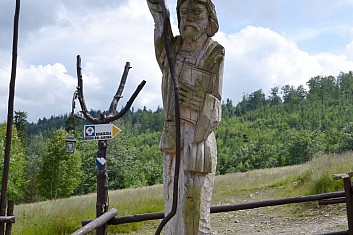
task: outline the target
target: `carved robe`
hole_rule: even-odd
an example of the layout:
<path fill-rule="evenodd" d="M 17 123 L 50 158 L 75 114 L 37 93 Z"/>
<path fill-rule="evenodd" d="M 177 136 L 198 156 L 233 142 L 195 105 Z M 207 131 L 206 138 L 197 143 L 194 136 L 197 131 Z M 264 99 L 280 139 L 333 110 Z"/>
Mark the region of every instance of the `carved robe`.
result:
<path fill-rule="evenodd" d="M 181 146 L 183 155 L 187 156 L 182 157 L 184 170 L 202 173 L 211 173 L 216 163 L 216 156 L 212 156 L 214 151 L 216 151 L 216 146 L 209 146 L 215 143 L 213 131 L 220 122 L 221 114 L 221 101 L 222 77 L 224 53 L 224 48 L 209 37 L 204 46 L 197 59 L 189 58 L 186 52 L 180 52 L 181 37 L 174 38 L 172 46 L 175 60 L 175 68 L 181 91 L 180 100 L 181 125 L 188 123 L 192 130 L 183 130 L 181 134 Z M 162 89 L 162 93 L 164 113 L 164 131 L 162 135 L 160 146 L 161 150 L 166 153 L 175 153 L 175 128 L 173 84 L 166 58 L 162 65 L 163 72 Z"/>
<path fill-rule="evenodd" d="M 209 38 L 197 59 L 188 56 L 188 53 L 179 51 L 181 41 L 180 37 L 175 37 L 173 47 L 176 72 L 180 87 L 181 141 L 181 160 L 179 184 L 179 196 L 177 214 L 166 226 L 166 234 L 185 235 L 210 234 L 210 208 L 217 158 L 217 148 L 215 136 L 213 131 L 220 122 L 221 114 L 221 92 L 224 50 L 218 43 Z M 166 213 L 170 212 L 172 202 L 175 156 L 175 124 L 173 83 L 167 62 L 163 61 L 163 70 L 162 90 L 164 114 L 164 129 L 160 143 L 160 147 L 164 155 L 164 168 L 163 177 Z"/>

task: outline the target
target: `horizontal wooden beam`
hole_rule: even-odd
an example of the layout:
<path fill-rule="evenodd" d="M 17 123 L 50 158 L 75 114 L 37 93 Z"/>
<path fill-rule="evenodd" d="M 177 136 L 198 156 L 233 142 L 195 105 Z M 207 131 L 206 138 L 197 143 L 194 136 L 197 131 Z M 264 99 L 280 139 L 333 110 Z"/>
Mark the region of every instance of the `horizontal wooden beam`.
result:
<path fill-rule="evenodd" d="M 253 209 L 262 207 L 273 206 L 283 205 L 287 204 L 298 203 L 313 201 L 316 201 L 326 199 L 336 198 L 345 196 L 344 192 L 334 192 L 332 193 L 326 193 L 306 196 L 302 196 L 286 198 L 270 200 L 261 201 L 257 202 L 252 202 L 233 205 L 225 205 L 215 206 L 210 209 L 211 213 L 217 213 L 233 211 L 242 210 Z"/>
<path fill-rule="evenodd" d="M 335 180 L 337 180 L 347 178 L 352 178 L 353 176 L 353 172 L 346 172 L 348 173 L 338 174 L 334 174 L 333 176 Z"/>
<path fill-rule="evenodd" d="M 157 212 L 155 213 L 137 214 L 128 216 L 116 217 L 108 221 L 108 225 L 116 225 L 128 223 L 141 222 L 150 220 L 154 220 L 163 219 L 164 217 L 164 213 L 162 212 Z M 84 226 L 92 221 L 90 220 L 83 220 L 82 222 L 82 226 Z"/>
<path fill-rule="evenodd" d="M 0 216 L 0 224 L 11 223 L 15 223 L 15 216 Z"/>
<path fill-rule="evenodd" d="M 321 234 L 319 235 L 349 235 L 349 231 L 341 231 L 337 232 L 332 232 Z"/>
<path fill-rule="evenodd" d="M 105 213 L 100 216 L 86 225 L 70 235 L 85 235 L 100 227 L 105 224 L 110 220 L 115 217 L 116 214 L 117 216 L 117 209 L 113 208 L 112 209 Z"/>
<path fill-rule="evenodd" d="M 346 203 L 346 198 L 336 198 L 334 199 L 327 199 L 319 200 L 318 203 L 320 205 L 338 204 L 342 203 Z"/>
<path fill-rule="evenodd" d="M 283 205 L 287 204 L 321 200 L 330 199 L 341 198 L 345 196 L 345 192 L 334 192 L 330 193 L 326 193 L 314 195 L 293 197 L 289 198 L 276 199 L 257 202 L 251 202 L 239 204 L 231 205 L 225 205 L 213 206 L 209 209 L 211 213 L 217 213 L 233 211 L 242 210 L 252 209 L 262 207 Z M 108 225 L 117 225 L 127 223 L 140 222 L 150 220 L 156 220 L 164 218 L 164 212 L 155 212 L 157 213 L 139 214 L 128 216 L 116 217 L 108 221 Z M 82 225 L 86 225 L 86 224 L 90 223 L 90 219 L 82 221 Z"/>

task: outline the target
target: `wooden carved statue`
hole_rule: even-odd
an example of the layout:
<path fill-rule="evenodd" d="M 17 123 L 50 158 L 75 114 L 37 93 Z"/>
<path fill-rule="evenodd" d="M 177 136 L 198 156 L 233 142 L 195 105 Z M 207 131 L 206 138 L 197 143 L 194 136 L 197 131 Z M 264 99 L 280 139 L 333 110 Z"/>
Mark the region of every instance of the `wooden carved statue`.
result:
<path fill-rule="evenodd" d="M 180 36 L 173 36 L 170 24 L 166 27 L 169 43 L 173 57 L 174 66 L 179 85 L 180 107 L 180 122 L 181 142 L 180 153 L 181 157 L 177 214 L 167 224 L 165 228 L 166 234 L 186 235 L 211 234 L 210 221 L 210 208 L 216 168 L 217 156 L 217 148 L 214 130 L 219 124 L 221 117 L 221 98 L 224 57 L 224 47 L 210 38 L 217 32 L 219 27 L 214 4 L 209 0 L 177 0 L 177 13 Z M 155 22 L 154 38 L 156 58 L 163 74 L 162 83 L 162 92 L 164 115 L 164 129 L 161 139 L 160 148 L 163 153 L 163 176 L 165 207 L 165 213 L 171 210 L 174 174 L 174 164 L 176 152 L 175 139 L 175 123 L 173 83 L 170 73 L 163 37 L 163 16 L 164 12 L 160 0 L 147 0 L 148 6 Z"/>

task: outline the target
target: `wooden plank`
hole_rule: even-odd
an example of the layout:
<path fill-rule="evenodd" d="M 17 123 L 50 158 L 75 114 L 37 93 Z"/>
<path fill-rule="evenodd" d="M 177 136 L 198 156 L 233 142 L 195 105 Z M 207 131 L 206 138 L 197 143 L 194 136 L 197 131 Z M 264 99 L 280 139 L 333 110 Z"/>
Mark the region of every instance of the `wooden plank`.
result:
<path fill-rule="evenodd" d="M 334 199 L 338 198 L 339 199 L 345 197 L 345 192 L 336 192 L 319 194 L 306 196 L 302 196 L 287 198 L 276 199 L 257 202 L 251 202 L 239 204 L 231 205 L 225 205 L 213 206 L 209 209 L 211 213 L 217 213 L 233 211 L 252 209 L 262 207 L 282 205 L 294 203 L 298 203 L 312 201 L 316 201 L 328 199 Z M 111 225 L 117 225 L 127 223 L 140 222 L 150 220 L 164 219 L 164 212 L 155 212 L 157 213 L 140 214 L 129 216 L 117 217 L 111 220 L 106 224 Z M 84 220 L 81 224 L 85 225 L 92 222 L 88 220 Z"/>
<path fill-rule="evenodd" d="M 15 223 L 15 216 L 0 216 L 0 224 L 11 223 Z"/>
<path fill-rule="evenodd" d="M 337 180 L 347 178 L 352 178 L 353 176 L 353 172 L 346 172 L 348 173 L 338 174 L 334 174 L 333 176 L 335 180 Z"/>
<path fill-rule="evenodd" d="M 337 232 L 332 232 L 321 234 L 319 235 L 349 235 L 349 231 L 341 231 Z"/>
<path fill-rule="evenodd" d="M 327 193 L 305 196 L 301 196 L 286 198 L 277 199 L 260 201 L 258 202 L 253 202 L 231 205 L 226 205 L 214 206 L 210 208 L 210 212 L 213 213 L 217 213 L 234 211 L 251 209 L 263 207 L 274 206 L 289 204 L 295 203 L 299 203 L 312 201 L 316 201 L 326 199 L 345 197 L 345 192 L 334 192 L 332 193 Z"/>
<path fill-rule="evenodd" d="M 97 228 L 100 227 L 105 224 L 111 219 L 115 217 L 116 214 L 117 216 L 117 209 L 113 208 L 107 212 L 103 214 L 99 217 L 89 223 L 80 229 L 71 234 L 72 235 L 85 235 L 91 232 Z"/>
<path fill-rule="evenodd" d="M 318 203 L 320 205 L 324 205 L 335 204 L 346 203 L 346 199 L 344 197 L 342 198 L 329 199 L 319 200 Z"/>
<path fill-rule="evenodd" d="M 156 220 L 163 219 L 164 217 L 164 212 L 155 212 L 157 213 L 138 214 L 133 215 L 129 216 L 116 217 L 108 221 L 110 222 L 106 223 L 109 225 L 118 225 L 127 223 L 144 222 L 142 221 Z M 91 220 L 83 220 L 82 223 L 83 226 L 91 222 Z"/>
<path fill-rule="evenodd" d="M 14 202 L 13 200 L 9 200 L 8 203 L 7 212 L 7 216 L 13 216 L 14 214 L 13 215 L 14 209 Z M 12 229 L 12 223 L 6 223 L 6 228 L 5 235 L 11 235 Z"/>

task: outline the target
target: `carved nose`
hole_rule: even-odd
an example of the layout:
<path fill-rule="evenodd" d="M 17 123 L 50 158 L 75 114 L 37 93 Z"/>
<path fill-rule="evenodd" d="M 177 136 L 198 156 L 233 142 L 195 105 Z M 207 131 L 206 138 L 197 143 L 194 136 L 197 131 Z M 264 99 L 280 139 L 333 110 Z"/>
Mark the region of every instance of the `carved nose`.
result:
<path fill-rule="evenodd" d="M 190 11 L 189 10 L 186 14 L 186 18 L 187 22 L 194 21 L 194 14 Z"/>

